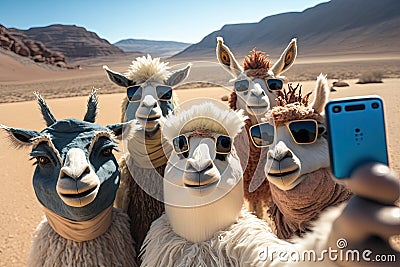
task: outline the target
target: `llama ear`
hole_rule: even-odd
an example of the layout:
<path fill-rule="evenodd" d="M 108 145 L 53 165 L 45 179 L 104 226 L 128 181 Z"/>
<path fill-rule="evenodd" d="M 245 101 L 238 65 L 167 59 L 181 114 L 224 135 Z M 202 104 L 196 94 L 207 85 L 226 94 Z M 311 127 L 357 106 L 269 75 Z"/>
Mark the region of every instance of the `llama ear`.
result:
<path fill-rule="evenodd" d="M 124 123 L 120 123 L 108 125 L 106 127 L 112 131 L 116 137 L 121 138 L 123 133 L 129 131 L 131 127 L 131 122 L 126 122 Z"/>
<path fill-rule="evenodd" d="M 117 72 L 115 72 L 109 69 L 108 66 L 104 65 L 103 68 L 107 73 L 108 76 L 110 80 L 119 86 L 126 87 L 128 87 L 136 84 L 137 83 L 129 79 L 123 75 Z"/>
<path fill-rule="evenodd" d="M 272 66 L 271 70 L 274 74 L 276 76 L 280 75 L 286 71 L 291 67 L 295 60 L 297 56 L 297 39 L 293 38 L 287 47 L 281 55 L 278 61 Z"/>
<path fill-rule="evenodd" d="M 39 106 L 44 120 L 45 120 L 46 124 L 48 127 L 52 125 L 56 122 L 56 120 L 54 116 L 51 112 L 47 104 L 43 98 L 41 96 L 39 92 L 34 92 L 35 97 L 36 95 L 37 102 Z"/>
<path fill-rule="evenodd" d="M 243 73 L 243 70 L 238 63 L 233 54 L 228 47 L 224 43 L 224 41 L 222 37 L 217 37 L 217 43 L 216 52 L 217 58 L 220 64 L 221 64 L 231 73 L 234 78 L 237 78 L 242 71 Z"/>
<path fill-rule="evenodd" d="M 326 104 L 328 100 L 330 89 L 326 76 L 321 73 L 321 74 L 317 77 L 316 86 L 313 93 L 314 97 L 314 99 L 311 105 L 315 112 L 320 114 L 323 113 Z"/>
<path fill-rule="evenodd" d="M 189 63 L 185 68 L 178 70 L 171 75 L 165 82 L 165 84 L 170 86 L 174 86 L 180 83 L 185 80 L 188 76 L 190 72 L 190 67 L 191 69 L 192 64 Z"/>
<path fill-rule="evenodd" d="M 15 147 L 18 148 L 25 146 L 28 146 L 32 144 L 32 139 L 36 137 L 40 136 L 40 133 L 36 131 L 18 128 L 13 128 L 5 126 L 0 124 L 0 129 L 5 131 L 8 135 L 8 138 Z"/>
<path fill-rule="evenodd" d="M 96 118 L 98 111 L 98 98 L 97 93 L 95 89 L 93 89 L 88 99 L 87 106 L 87 110 L 83 120 L 88 122 L 95 123 Z"/>

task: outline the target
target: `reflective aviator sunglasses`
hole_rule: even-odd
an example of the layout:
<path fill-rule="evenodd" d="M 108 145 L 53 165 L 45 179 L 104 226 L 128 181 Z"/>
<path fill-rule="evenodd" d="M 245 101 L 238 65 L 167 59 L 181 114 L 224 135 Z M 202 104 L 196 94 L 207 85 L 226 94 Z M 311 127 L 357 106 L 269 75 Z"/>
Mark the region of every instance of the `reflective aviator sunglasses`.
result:
<path fill-rule="evenodd" d="M 220 134 L 211 134 L 212 135 L 209 137 L 213 137 L 215 141 L 215 146 L 217 155 L 218 154 L 228 154 L 231 152 L 232 140 L 229 136 L 224 135 Z M 189 151 L 190 147 L 188 137 L 188 136 L 194 132 L 188 132 L 190 133 L 183 134 L 178 136 L 173 139 L 173 148 L 177 155 L 182 154 Z"/>
<path fill-rule="evenodd" d="M 127 96 L 129 101 L 132 102 L 136 102 L 141 100 L 142 99 L 143 91 L 143 87 L 140 85 L 136 85 L 127 88 Z M 159 85 L 155 87 L 155 88 L 158 99 L 162 101 L 167 101 L 171 99 L 172 97 L 172 88 L 169 86 L 163 85 Z"/>
<path fill-rule="evenodd" d="M 313 144 L 317 139 L 318 135 L 321 135 L 325 133 L 325 126 L 312 119 L 306 119 L 304 120 L 298 120 L 292 121 L 285 123 L 292 137 L 296 144 Z M 264 147 L 268 146 L 272 144 L 274 140 L 275 131 L 275 127 L 268 123 L 262 123 L 250 127 L 250 133 L 251 139 L 253 143 L 256 147 Z"/>
<path fill-rule="evenodd" d="M 283 87 L 283 81 L 279 79 L 267 79 L 266 82 L 267 88 L 272 91 L 277 91 L 282 89 Z M 245 92 L 249 90 L 250 85 L 250 81 L 246 79 L 243 80 L 235 81 L 234 86 L 235 91 L 240 92 Z"/>

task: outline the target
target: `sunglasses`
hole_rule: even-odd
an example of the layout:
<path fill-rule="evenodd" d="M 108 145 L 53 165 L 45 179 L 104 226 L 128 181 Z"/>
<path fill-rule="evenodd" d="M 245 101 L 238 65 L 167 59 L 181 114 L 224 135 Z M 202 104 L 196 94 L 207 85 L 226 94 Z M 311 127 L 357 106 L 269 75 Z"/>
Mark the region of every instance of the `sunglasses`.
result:
<path fill-rule="evenodd" d="M 218 154 L 229 154 L 231 151 L 232 143 L 232 139 L 228 136 L 220 134 L 212 134 L 211 137 L 213 137 L 215 141 L 215 146 L 217 155 Z M 186 137 L 192 133 L 193 132 L 188 132 L 190 133 L 183 134 L 178 136 L 173 139 L 173 148 L 177 155 L 182 154 L 189 151 L 190 147 L 188 137 Z"/>
<path fill-rule="evenodd" d="M 318 124 L 316 120 L 310 119 L 304 120 L 298 120 L 292 121 L 285 123 L 292 137 L 296 144 L 313 144 L 317 139 L 318 135 L 321 135 L 325 133 L 325 126 L 321 124 Z M 268 123 L 262 123 L 253 126 L 249 129 L 252 142 L 257 147 L 264 147 L 268 146 L 272 144 L 274 140 L 275 131 L 275 127 Z"/>
<path fill-rule="evenodd" d="M 143 87 L 140 85 L 136 85 L 127 88 L 127 96 L 129 101 L 132 102 L 136 102 L 141 100 L 142 99 L 143 91 Z M 158 99 L 162 101 L 167 101 L 171 99 L 172 97 L 172 87 L 163 85 L 159 85 L 155 87 L 155 88 Z"/>
<path fill-rule="evenodd" d="M 283 81 L 279 79 L 267 79 L 266 82 L 267 88 L 272 91 L 277 91 L 282 89 L 283 87 Z M 245 79 L 246 80 L 240 80 L 235 82 L 234 85 L 234 89 L 238 92 L 247 92 L 250 86 L 250 81 Z"/>

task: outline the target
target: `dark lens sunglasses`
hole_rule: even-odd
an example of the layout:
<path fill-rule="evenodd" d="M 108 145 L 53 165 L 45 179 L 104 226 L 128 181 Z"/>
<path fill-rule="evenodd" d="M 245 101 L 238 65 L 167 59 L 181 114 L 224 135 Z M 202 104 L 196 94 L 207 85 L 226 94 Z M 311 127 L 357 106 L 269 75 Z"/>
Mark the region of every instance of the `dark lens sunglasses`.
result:
<path fill-rule="evenodd" d="M 266 82 L 268 89 L 272 91 L 277 91 L 282 89 L 283 87 L 283 81 L 279 79 L 268 79 Z"/>
<path fill-rule="evenodd" d="M 266 84 L 269 90 L 273 91 L 277 91 L 282 89 L 283 87 L 283 81 L 279 79 L 268 79 L 267 81 L 266 79 Z M 234 87 L 235 91 L 240 92 L 247 92 L 250 86 L 250 81 L 248 80 L 239 80 L 234 83 Z"/>
<path fill-rule="evenodd" d="M 310 119 L 303 120 L 298 120 L 292 121 L 285 123 L 292 137 L 296 144 L 313 144 L 317 139 L 318 135 L 321 135 L 325 133 L 325 126 L 321 124 L 318 124 L 316 120 Z M 275 128 L 268 123 L 260 123 L 262 124 L 255 125 L 250 128 L 250 133 L 253 144 L 257 147 L 264 147 L 268 146 L 272 144 L 274 140 Z"/>
<path fill-rule="evenodd" d="M 215 139 L 215 143 L 216 153 L 218 154 L 227 154 L 231 152 L 232 140 L 229 136 L 217 134 L 211 136 Z M 174 150 L 178 155 L 189 151 L 190 147 L 189 145 L 189 141 L 187 135 L 191 133 L 186 133 L 188 134 L 180 135 L 178 136 L 173 139 L 173 144 Z"/>
<path fill-rule="evenodd" d="M 127 96 L 129 101 L 132 102 L 136 102 L 141 100 L 142 99 L 143 91 L 143 87 L 140 85 L 136 85 L 127 88 Z M 155 87 L 155 88 L 158 99 L 162 101 L 167 101 L 171 99 L 172 97 L 172 87 L 163 85 L 159 85 Z"/>

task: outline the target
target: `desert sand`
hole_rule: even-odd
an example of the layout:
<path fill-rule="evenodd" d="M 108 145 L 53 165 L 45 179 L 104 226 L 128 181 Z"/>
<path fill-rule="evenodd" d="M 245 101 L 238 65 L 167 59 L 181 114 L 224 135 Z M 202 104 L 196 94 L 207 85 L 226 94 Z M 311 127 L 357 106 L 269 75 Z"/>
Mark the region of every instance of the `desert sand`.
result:
<path fill-rule="evenodd" d="M 82 118 L 85 111 L 87 95 L 93 87 L 99 88 L 100 112 L 97 121 L 101 124 L 119 123 L 120 113 L 120 102 L 124 96 L 124 89 L 111 85 L 100 66 L 106 63 L 114 70 L 123 72 L 132 58 L 122 58 L 116 62 L 111 59 L 104 58 L 90 63 L 81 60 L 82 70 L 55 70 L 16 60 L 8 55 L 0 54 L 0 103 L 0 123 L 8 126 L 41 130 L 45 127 L 32 93 L 38 89 L 46 99 L 56 118 L 61 119 L 71 117 Z M 0 266 L 25 266 L 34 230 L 42 216 L 41 207 L 36 199 L 32 186 L 32 176 L 34 168 L 29 160 L 29 148 L 24 148 L 17 150 L 10 145 L 2 131 L 0 137 L 0 166 L 3 171 L 0 190 L 0 200 L 1 204 L 0 213 Z M 314 78 L 323 70 L 332 81 L 339 78 L 348 79 L 350 87 L 337 88 L 336 92 L 331 93 L 330 98 L 336 98 L 348 96 L 377 94 L 384 98 L 386 118 L 388 145 L 391 166 L 400 173 L 400 136 L 397 131 L 400 127 L 400 91 L 398 86 L 400 82 L 398 65 L 399 59 L 380 58 L 366 68 L 366 64 L 371 64 L 369 60 L 332 61 L 327 63 L 323 60 L 319 60 L 299 62 L 287 75 L 291 80 L 302 81 L 304 91 L 311 91 L 315 85 Z M 226 89 L 213 87 L 206 88 L 190 88 L 177 90 L 180 102 L 199 97 L 206 97 L 218 99 L 230 93 Z M 355 84 L 356 79 L 362 72 L 377 68 L 386 75 L 382 83 L 362 85 Z M 205 68 L 199 72 L 203 74 L 202 79 L 206 81 L 211 69 Z"/>

